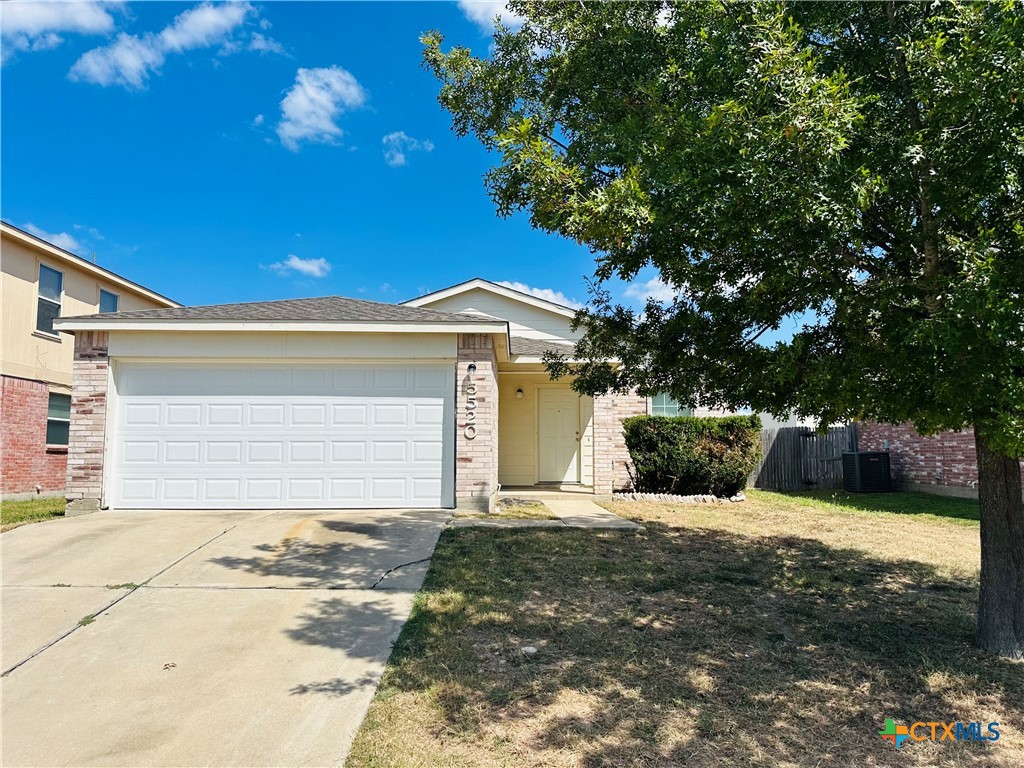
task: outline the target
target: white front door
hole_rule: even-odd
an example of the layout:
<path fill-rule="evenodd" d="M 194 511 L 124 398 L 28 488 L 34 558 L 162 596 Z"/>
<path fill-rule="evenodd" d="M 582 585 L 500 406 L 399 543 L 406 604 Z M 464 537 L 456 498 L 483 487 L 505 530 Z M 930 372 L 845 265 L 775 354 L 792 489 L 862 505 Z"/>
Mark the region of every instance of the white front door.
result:
<path fill-rule="evenodd" d="M 110 501 L 113 508 L 345 508 L 448 507 L 454 504 L 454 367 L 450 364 L 278 364 L 183 363 L 179 364 L 120 363 L 116 367 L 116 407 Z"/>
<path fill-rule="evenodd" d="M 539 482 L 575 483 L 579 481 L 579 395 L 569 389 L 557 388 L 540 388 L 538 392 Z"/>

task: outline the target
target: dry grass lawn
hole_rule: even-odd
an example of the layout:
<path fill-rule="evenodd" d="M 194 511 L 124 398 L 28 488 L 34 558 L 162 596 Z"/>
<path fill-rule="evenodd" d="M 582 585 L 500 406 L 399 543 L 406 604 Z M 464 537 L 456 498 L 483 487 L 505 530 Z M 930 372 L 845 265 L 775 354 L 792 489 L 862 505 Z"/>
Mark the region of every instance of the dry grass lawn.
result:
<path fill-rule="evenodd" d="M 909 495 L 835 500 L 753 492 L 744 504 L 695 506 L 619 502 L 608 507 L 647 526 L 645 531 L 449 529 L 442 534 L 429 574 L 347 763 L 364 766 L 1024 766 L 1024 668 L 972 649 L 979 538 L 969 501 L 945 507 Z M 876 734 L 888 716 L 901 721 L 1000 721 L 1002 738 L 994 743 L 906 743 L 898 752 Z M 529 643 L 540 650 L 531 660 L 519 650 Z"/>

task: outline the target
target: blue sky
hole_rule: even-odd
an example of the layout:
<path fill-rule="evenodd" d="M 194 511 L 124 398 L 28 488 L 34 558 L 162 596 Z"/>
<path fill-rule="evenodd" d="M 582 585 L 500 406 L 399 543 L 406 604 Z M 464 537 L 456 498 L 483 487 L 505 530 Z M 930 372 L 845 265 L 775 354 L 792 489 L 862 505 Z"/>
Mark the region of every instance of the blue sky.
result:
<path fill-rule="evenodd" d="M 458 2 L 4 2 L 0 6 L 2 36 L 0 186 L 4 219 L 187 305 L 338 294 L 393 303 L 479 276 L 570 305 L 585 301 L 594 258 L 585 247 L 532 229 L 525 216 L 498 219 L 482 184 L 490 158 L 473 138 L 457 140 L 436 100 L 438 84 L 421 66 L 421 33 L 440 28 L 448 41 L 487 54 L 495 14 L 514 26 L 501 0 L 462 0 Z M 673 293 L 648 269 L 632 284 L 609 284 L 619 301 L 641 307 L 648 295 L 667 300 Z M 791 327 L 762 337 L 762 343 L 791 335 Z"/>
<path fill-rule="evenodd" d="M 449 40 L 486 53 L 490 18 L 501 5 L 430 2 L 200 3 L 4 4 L 2 88 L 2 217 L 46 237 L 183 303 L 197 304 L 335 294 L 396 302 L 476 276 L 559 292 L 573 300 L 586 300 L 584 277 L 592 272 L 592 257 L 585 248 L 531 229 L 525 218 L 498 219 L 481 183 L 489 157 L 473 139 L 457 140 L 436 100 L 437 83 L 420 65 L 420 33 L 437 27 Z"/>

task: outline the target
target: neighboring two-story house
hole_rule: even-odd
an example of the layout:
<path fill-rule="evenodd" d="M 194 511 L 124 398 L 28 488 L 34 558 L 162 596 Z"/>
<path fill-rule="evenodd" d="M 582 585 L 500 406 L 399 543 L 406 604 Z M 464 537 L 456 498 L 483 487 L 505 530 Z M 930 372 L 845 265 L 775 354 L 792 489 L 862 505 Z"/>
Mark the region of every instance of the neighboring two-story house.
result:
<path fill-rule="evenodd" d="M 5 499 L 26 494 L 62 495 L 65 487 L 72 384 L 74 337 L 56 332 L 52 323 L 59 317 L 179 306 L 176 302 L 4 222 L 0 224 L 0 400 L 0 491 Z"/>

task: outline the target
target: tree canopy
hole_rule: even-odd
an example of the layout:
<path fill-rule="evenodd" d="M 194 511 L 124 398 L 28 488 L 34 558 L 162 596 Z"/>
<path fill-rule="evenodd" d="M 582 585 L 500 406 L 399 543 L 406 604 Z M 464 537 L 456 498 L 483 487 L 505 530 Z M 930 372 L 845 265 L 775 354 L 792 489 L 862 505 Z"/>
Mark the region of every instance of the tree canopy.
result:
<path fill-rule="evenodd" d="M 576 317 L 585 332 L 576 361 L 552 358 L 548 368 L 555 376 L 573 372 L 577 391 L 593 394 L 614 390 L 669 391 L 678 401 L 812 415 L 827 423 L 852 418 L 913 422 L 925 434 L 972 425 L 1002 455 L 1024 456 L 1024 15 L 1019 3 L 509 3 L 526 20 L 520 30 L 499 29 L 485 58 L 459 46 L 445 51 L 440 33 L 424 35 L 425 63 L 441 81 L 440 101 L 459 135 L 472 135 L 497 154 L 485 182 L 500 214 L 527 211 L 534 226 L 592 248 L 596 261 L 591 304 Z M 649 302 L 641 312 L 616 304 L 605 284 L 613 277 L 632 281 L 644 267 L 654 267 L 676 298 Z M 812 318 L 789 340 L 766 344 L 763 335 L 801 314 Z"/>

